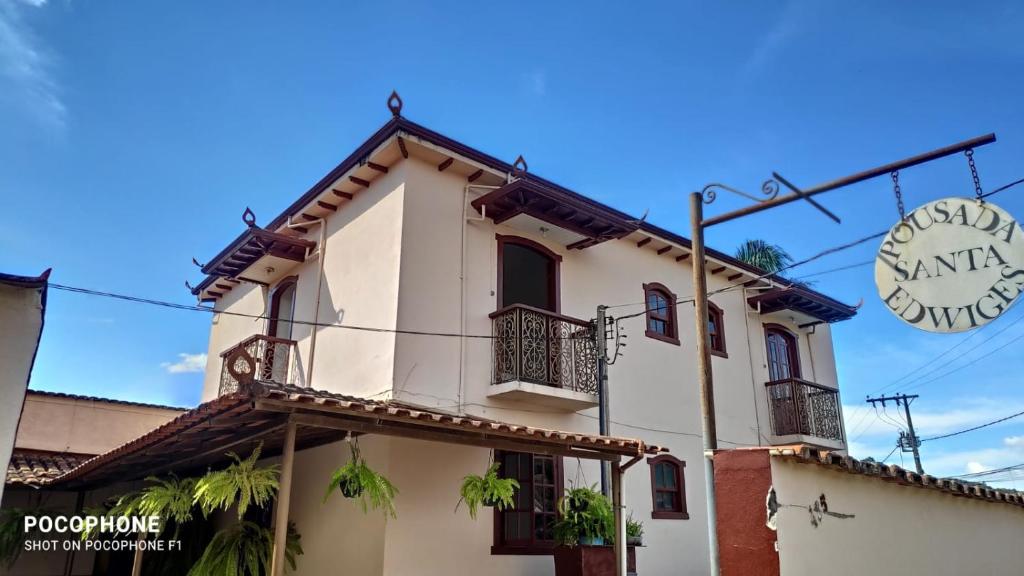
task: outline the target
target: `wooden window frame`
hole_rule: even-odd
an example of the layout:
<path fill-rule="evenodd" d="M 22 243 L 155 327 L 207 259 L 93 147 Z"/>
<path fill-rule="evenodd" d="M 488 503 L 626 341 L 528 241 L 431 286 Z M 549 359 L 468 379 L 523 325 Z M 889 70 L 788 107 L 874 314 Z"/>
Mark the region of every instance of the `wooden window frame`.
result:
<path fill-rule="evenodd" d="M 662 283 L 653 282 L 643 284 L 645 309 L 648 305 L 648 300 L 651 293 L 657 293 L 667 300 L 668 310 L 666 316 L 655 315 L 653 310 L 647 309 L 645 317 L 645 335 L 650 338 L 676 345 L 681 345 L 678 336 L 678 327 L 676 305 L 677 296 Z M 667 329 L 665 335 L 650 329 L 650 323 L 652 319 L 665 322 Z"/>
<path fill-rule="evenodd" d="M 497 255 L 496 266 L 497 270 L 496 293 L 496 309 L 503 309 L 503 261 L 504 245 L 509 244 L 514 244 L 535 250 L 548 258 L 551 269 L 549 275 L 549 289 L 553 298 L 553 312 L 561 314 L 560 299 L 560 267 L 563 257 L 542 244 L 527 238 L 509 235 L 495 234 L 497 249 Z"/>
<path fill-rule="evenodd" d="M 491 555 L 552 555 L 556 545 L 554 541 L 549 543 L 543 542 L 537 542 L 527 545 L 508 544 L 504 542 L 502 533 L 503 527 L 503 511 L 493 509 L 493 543 L 491 549 Z M 557 516 L 557 503 L 564 495 L 564 480 L 563 457 L 559 456 L 549 456 L 553 459 L 555 476 L 555 499 Z M 499 451 L 495 450 L 495 461 L 499 461 L 502 455 L 509 452 L 516 453 L 512 451 Z M 531 458 L 531 471 L 533 464 L 533 458 L 537 456 L 548 457 L 548 455 L 521 452 L 521 454 L 529 454 Z M 531 519 L 531 533 L 534 528 Z"/>
<path fill-rule="evenodd" d="M 297 292 L 298 275 L 293 275 L 282 279 L 276 283 L 270 293 L 270 304 L 269 317 L 266 334 L 268 336 L 275 336 L 280 310 L 280 295 L 289 287 L 294 287 L 295 293 L 294 299 L 297 303 L 298 290 Z M 292 319 L 294 328 L 294 317 Z"/>
<path fill-rule="evenodd" d="M 791 367 L 791 373 L 790 378 L 801 379 L 803 374 L 800 359 L 800 336 L 786 326 L 775 323 L 764 323 L 765 351 L 765 366 L 770 378 L 770 360 L 768 350 L 769 345 L 768 340 L 769 335 L 773 332 L 778 333 L 789 340 L 792 345 L 790 361 Z"/>
<path fill-rule="evenodd" d="M 717 330 L 717 336 L 718 344 L 716 344 L 714 335 L 709 334 L 709 349 L 711 354 L 719 357 L 728 358 L 726 343 L 726 337 L 724 311 L 718 306 L 712 302 L 708 302 L 708 308 L 709 322 L 714 322 Z"/>
<path fill-rule="evenodd" d="M 651 515 L 652 519 L 689 519 L 686 500 L 685 469 L 686 463 L 667 453 L 646 459 L 650 469 L 651 483 L 652 511 Z M 668 464 L 675 467 L 678 484 L 679 501 L 680 509 L 673 511 L 658 510 L 656 506 L 658 488 L 656 484 L 656 467 L 661 464 Z"/>

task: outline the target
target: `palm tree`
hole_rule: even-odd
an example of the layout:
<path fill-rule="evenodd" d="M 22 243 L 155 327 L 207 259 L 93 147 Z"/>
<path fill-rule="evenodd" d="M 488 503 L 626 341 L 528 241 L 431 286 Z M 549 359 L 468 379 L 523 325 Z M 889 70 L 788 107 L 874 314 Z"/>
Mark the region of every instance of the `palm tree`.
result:
<path fill-rule="evenodd" d="M 785 268 L 793 262 L 793 258 L 780 246 L 771 244 L 759 239 L 748 239 L 736 250 L 735 257 L 741 261 L 769 273 L 776 273 Z"/>

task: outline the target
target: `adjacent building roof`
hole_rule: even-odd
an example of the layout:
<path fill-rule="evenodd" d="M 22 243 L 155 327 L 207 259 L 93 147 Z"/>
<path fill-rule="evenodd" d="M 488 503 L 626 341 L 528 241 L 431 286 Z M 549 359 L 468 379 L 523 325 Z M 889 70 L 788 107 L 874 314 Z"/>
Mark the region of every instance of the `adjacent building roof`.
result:
<path fill-rule="evenodd" d="M 341 207 L 336 203 L 352 197 L 389 169 L 380 156 L 387 156 L 394 162 L 409 155 L 409 142 L 414 142 L 459 156 L 476 169 L 467 179 L 474 183 L 486 170 L 502 175 L 501 188 L 474 201 L 473 206 L 479 210 L 486 206 L 487 216 L 498 222 L 524 213 L 570 230 L 583 238 L 570 245 L 570 249 L 584 249 L 609 239 L 619 238 L 636 231 L 659 238 L 688 250 L 692 244 L 689 239 L 641 220 L 527 171 L 521 158 L 512 165 L 402 117 L 401 106 L 389 106 L 394 116 L 353 152 L 268 224 L 264 230 L 297 235 L 302 229 L 286 228 L 287 222 L 308 220 L 332 213 Z M 705 256 L 755 277 L 763 277 L 765 272 L 721 252 L 708 248 Z M 209 275 L 191 291 L 205 300 L 216 299 L 214 285 L 219 278 L 231 277 L 206 267 L 203 272 Z M 851 307 L 838 303 L 838 308 L 826 314 L 844 320 Z M 248 230 L 240 235 L 215 261 L 230 251 L 231 247 L 244 245 Z M 766 278 L 777 285 L 788 287 L 792 282 L 774 274 Z M 450 157 L 437 166 L 439 170 L 447 169 L 452 163 Z M 678 255 L 675 261 L 681 261 L 686 256 Z M 836 301 L 819 294 L 827 302 Z M 818 295 L 814 290 L 804 289 L 809 293 Z"/>
<path fill-rule="evenodd" d="M 14 485 L 38 486 L 54 479 L 68 472 L 94 456 L 90 455 L 18 449 L 15 448 L 7 468 L 6 484 Z"/>
<path fill-rule="evenodd" d="M 949 478 L 941 478 L 925 474 L 924 475 L 893 465 L 887 465 L 879 462 L 858 460 L 849 456 L 802 445 L 769 448 L 769 454 L 774 457 L 822 466 L 838 471 L 876 478 L 904 485 L 936 490 L 957 496 L 1011 504 L 1024 507 L 1024 495 L 1014 491 L 999 490 L 980 484 L 964 482 Z"/>
<path fill-rule="evenodd" d="M 823 322 L 833 323 L 851 318 L 856 314 L 858 307 L 847 305 L 834 299 L 799 285 L 793 285 L 787 288 L 771 290 L 748 298 L 748 304 L 760 310 L 762 314 L 766 314 L 783 310 L 793 310 L 800 312 Z"/>
<path fill-rule="evenodd" d="M 138 402 L 84 395 L 29 389 L 26 396 L 33 396 L 54 398 L 103 403 L 115 405 L 134 406 L 172 411 L 183 412 L 190 409 L 187 407 L 182 407 Z"/>
<path fill-rule="evenodd" d="M 182 474 L 202 469 L 223 460 L 227 450 L 243 454 L 262 444 L 264 455 L 271 456 L 281 452 L 286 425 L 291 421 L 297 424 L 297 450 L 340 440 L 348 434 L 378 434 L 449 443 L 605 460 L 659 453 L 668 450 L 657 446 L 649 446 L 641 440 L 575 433 L 519 425 L 419 408 L 390 401 L 376 401 L 311 389 L 260 382 L 241 386 L 238 392 L 221 396 L 184 413 L 152 431 L 104 454 L 92 458 L 56 477 L 43 480 L 41 484 L 65 487 L 91 486 L 126 481 L 170 471 Z"/>

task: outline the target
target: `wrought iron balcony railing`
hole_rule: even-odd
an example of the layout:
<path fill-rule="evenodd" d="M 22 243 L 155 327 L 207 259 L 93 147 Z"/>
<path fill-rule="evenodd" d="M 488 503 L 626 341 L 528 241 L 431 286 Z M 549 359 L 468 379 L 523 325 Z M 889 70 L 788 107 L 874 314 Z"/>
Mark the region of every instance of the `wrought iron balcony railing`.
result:
<path fill-rule="evenodd" d="M 519 381 L 550 386 L 590 394 L 598 394 L 596 345 L 593 326 L 590 322 L 569 317 L 524 305 L 515 304 L 501 309 L 490 315 L 494 339 L 492 384 Z"/>
<path fill-rule="evenodd" d="M 843 438 L 840 412 L 841 408 L 837 390 L 796 378 L 766 382 L 770 418 L 775 436 L 781 436 L 797 434 L 841 442 Z"/>
<path fill-rule="evenodd" d="M 261 335 L 255 335 L 222 353 L 222 367 L 219 391 L 219 395 L 229 394 L 238 390 L 240 384 L 250 383 L 254 380 L 270 381 L 279 384 L 293 384 L 297 372 L 295 368 L 295 341 Z"/>

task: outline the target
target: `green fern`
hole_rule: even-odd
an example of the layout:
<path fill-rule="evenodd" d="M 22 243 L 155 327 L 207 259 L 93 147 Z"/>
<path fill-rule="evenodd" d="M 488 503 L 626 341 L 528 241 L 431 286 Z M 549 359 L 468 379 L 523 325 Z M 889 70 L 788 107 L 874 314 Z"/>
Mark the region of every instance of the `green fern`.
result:
<path fill-rule="evenodd" d="M 195 497 L 197 480 L 193 478 L 179 479 L 172 474 L 167 480 L 156 477 L 149 477 L 145 480 L 154 484 L 141 490 L 137 506 L 138 513 L 143 516 L 156 516 L 160 518 L 160 534 L 164 531 L 169 520 L 179 525 L 191 521 L 195 504 Z"/>
<path fill-rule="evenodd" d="M 613 505 L 608 498 L 596 490 L 596 485 L 589 488 L 583 487 L 573 488 L 558 501 L 559 518 L 554 525 L 554 535 L 557 543 L 571 547 L 578 544 L 582 538 L 602 538 L 609 543 L 613 542 L 615 530 Z"/>
<path fill-rule="evenodd" d="M 29 516 L 43 517 L 55 515 L 52 511 L 37 507 L 35 508 L 11 508 L 0 510 L 0 562 L 9 570 L 19 557 L 29 536 L 38 532 L 36 529 L 27 533 L 24 529 L 24 517 Z"/>
<path fill-rule="evenodd" d="M 500 511 L 513 506 L 515 493 L 520 486 L 517 480 L 509 478 L 498 478 L 498 471 L 501 463 L 493 462 L 483 477 L 476 475 L 468 475 L 464 477 L 460 492 L 461 497 L 455 511 L 462 502 L 466 502 L 471 519 L 476 519 L 478 510 L 481 505 L 494 506 Z"/>
<path fill-rule="evenodd" d="M 236 503 L 240 521 L 251 504 L 261 508 L 274 498 L 279 486 L 279 466 L 275 465 L 257 468 L 256 464 L 259 459 L 262 446 L 260 443 L 249 457 L 243 460 L 233 452 L 227 454 L 234 462 L 223 470 L 209 472 L 197 481 L 195 487 L 194 503 L 198 503 L 205 515 L 219 509 L 227 510 Z"/>
<path fill-rule="evenodd" d="M 398 491 L 386 477 L 370 469 L 361 456 L 357 443 L 353 441 L 350 446 L 352 455 L 350 461 L 333 472 L 330 483 L 324 497 L 325 503 L 336 488 L 347 498 L 359 498 L 362 510 L 366 513 L 369 507 L 383 510 L 385 516 L 396 518 L 396 510 L 393 501 Z"/>
<path fill-rule="evenodd" d="M 240 522 L 215 534 L 201 557 L 189 571 L 187 576 L 263 576 L 270 573 L 273 544 L 273 531 L 249 521 Z M 285 551 L 286 568 L 295 571 L 297 556 L 303 554 L 300 541 L 301 537 L 293 524 L 289 523 Z"/>

